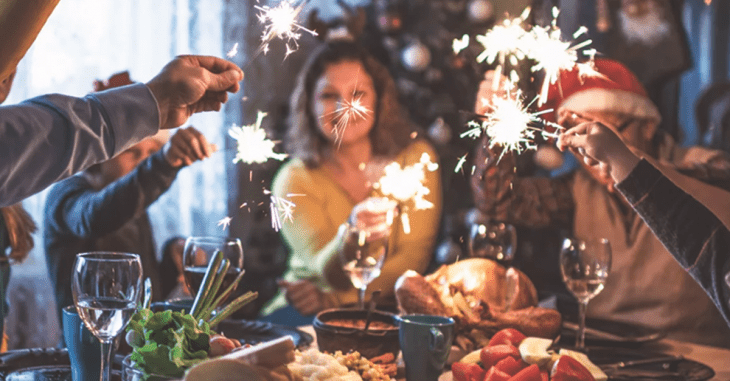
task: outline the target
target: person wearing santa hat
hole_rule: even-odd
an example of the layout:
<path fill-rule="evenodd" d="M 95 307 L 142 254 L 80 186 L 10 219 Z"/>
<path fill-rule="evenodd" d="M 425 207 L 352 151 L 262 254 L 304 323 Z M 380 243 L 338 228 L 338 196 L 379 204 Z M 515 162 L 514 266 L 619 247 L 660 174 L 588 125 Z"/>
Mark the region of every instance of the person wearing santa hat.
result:
<path fill-rule="evenodd" d="M 476 168 L 471 180 L 477 208 L 491 218 L 533 228 L 552 226 L 564 228 L 580 239 L 606 238 L 610 241 L 613 254 L 612 267 L 603 291 L 591 300 L 587 316 L 639 324 L 667 333 L 670 338 L 730 348 L 730 329 L 710 298 L 665 248 L 648 226 L 616 190 L 616 183 L 606 170 L 598 166 L 585 165 L 567 175 L 553 178 L 516 176 L 514 169 L 514 157 L 509 153 L 498 160 L 500 154 L 479 146 L 475 160 Z M 598 75 L 583 76 L 577 69 L 561 73 L 559 80 L 551 86 L 544 109 L 554 109 L 554 114 L 545 116 L 568 128 L 587 122 L 599 122 L 611 129 L 633 150 L 668 172 L 697 198 L 705 201 L 717 213 L 730 216 L 730 204 L 723 189 L 730 189 L 730 158 L 725 153 L 697 147 L 679 147 L 669 135 L 658 129 L 660 114 L 635 75 L 619 62 L 598 57 L 593 64 Z M 478 99 L 487 98 L 490 87 L 481 85 Z M 486 106 L 478 100 L 476 112 L 483 114 Z"/>
<path fill-rule="evenodd" d="M 144 275 L 152 280 L 152 295 L 157 300 L 164 300 L 158 268 L 152 230 L 146 209 L 170 188 L 178 173 L 184 166 L 209 157 L 217 149 L 198 131 L 192 127 L 178 129 L 171 138 L 166 130 L 161 130 L 157 134 L 143 140 L 111 159 L 92 166 L 77 175 L 56 184 L 49 192 L 44 211 L 44 245 L 48 269 L 55 293 L 59 320 L 62 315 L 62 308 L 73 304 L 71 289 L 71 277 L 76 254 L 83 252 L 99 251 L 130 252 L 140 254 Z M 127 72 L 114 74 L 108 81 L 95 81 L 95 91 L 133 84 Z"/>
<path fill-rule="evenodd" d="M 613 130 L 599 122 L 586 122 L 561 133 L 557 143 L 560 150 L 570 149 L 573 154 L 583 159 L 584 163 L 611 176 L 618 190 L 680 264 L 702 287 L 714 302 L 730 326 L 730 231 L 720 218 L 728 216 L 717 216 L 703 203 L 684 190 L 648 160 L 634 153 Z"/>

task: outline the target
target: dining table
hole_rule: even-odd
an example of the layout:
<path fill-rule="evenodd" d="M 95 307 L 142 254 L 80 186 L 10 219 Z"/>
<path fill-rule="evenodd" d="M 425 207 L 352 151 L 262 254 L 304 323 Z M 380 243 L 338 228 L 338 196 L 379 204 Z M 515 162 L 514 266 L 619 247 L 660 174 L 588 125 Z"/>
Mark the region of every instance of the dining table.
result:
<path fill-rule="evenodd" d="M 669 355 L 681 355 L 683 358 L 701 363 L 708 366 L 714 370 L 715 374 L 709 381 L 730 381 L 730 349 L 710 346 L 675 340 L 665 338 L 657 341 L 644 343 L 639 347 L 634 349 L 640 351 L 663 353 Z M 297 328 L 311 335 L 314 339 L 310 346 L 317 346 L 315 331 L 312 326 L 302 326 Z M 446 369 L 439 378 L 439 381 L 453 381 L 452 375 L 450 370 Z M 403 369 L 400 368 L 398 381 L 407 381 L 403 375 Z M 403 366 L 401 358 L 398 358 L 399 368 Z"/>

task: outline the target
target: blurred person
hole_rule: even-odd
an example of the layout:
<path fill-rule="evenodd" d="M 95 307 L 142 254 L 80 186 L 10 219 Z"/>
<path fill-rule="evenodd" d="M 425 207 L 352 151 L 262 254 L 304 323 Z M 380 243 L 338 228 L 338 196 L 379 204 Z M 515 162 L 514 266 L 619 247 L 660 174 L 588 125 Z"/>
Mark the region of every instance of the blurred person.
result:
<path fill-rule="evenodd" d="M 111 159 L 88 168 L 84 171 L 53 186 L 47 198 L 44 213 L 44 242 L 48 271 L 54 287 L 59 319 L 63 307 L 73 304 L 71 289 L 71 278 L 76 255 L 83 252 L 100 251 L 129 252 L 140 254 L 144 275 L 152 280 L 153 300 L 164 300 L 152 229 L 146 209 L 170 188 L 177 174 L 183 167 L 210 156 L 216 149 L 202 134 L 192 127 L 179 129 L 168 141 L 168 132 L 164 129 L 152 137 L 143 140 Z M 109 85 L 126 85 L 131 83 L 127 72 L 113 76 L 106 85 L 96 82 L 97 90 L 103 90 Z"/>
<path fill-rule="evenodd" d="M 11 272 L 10 265 L 14 263 L 19 263 L 25 260 L 34 246 L 32 234 L 38 229 L 30 216 L 24 209 L 21 203 L 16 204 L 0 208 L 0 331 L 3 335 L 0 346 L 0 352 L 5 352 L 7 348 L 7 336 L 4 331 L 4 321 L 8 311 L 8 306 L 6 302 L 6 296 Z M 6 100 L 12 87 L 15 71 L 11 75 L 0 83 L 0 105 Z"/>
<path fill-rule="evenodd" d="M 365 211 L 368 197 L 382 195 L 372 187 L 381 176 L 383 167 L 394 161 L 404 166 L 418 163 L 423 153 L 429 154 L 432 162 L 438 162 L 435 151 L 425 140 L 411 138 L 416 129 L 400 107 L 393 80 L 385 67 L 355 43 L 344 40 L 327 42 L 314 52 L 300 72 L 291 100 L 290 125 L 286 142 L 291 159 L 275 175 L 272 192 L 278 198 L 297 193 L 293 220 L 284 223 L 281 232 L 290 250 L 289 267 L 280 283 L 281 291 L 262 311 L 265 320 L 292 325 L 311 324 L 313 315 L 327 308 L 352 305 L 358 302 L 358 293 L 343 270 L 336 252 L 343 241 L 346 221 L 368 224 L 382 220 L 382 215 Z M 380 276 L 369 284 L 368 291 L 381 290 L 383 302 L 394 304 L 394 283 L 408 269 L 424 273 L 430 261 L 439 223 L 442 202 L 439 170 L 426 173 L 425 185 L 431 192 L 424 198 L 434 204 L 433 208 L 409 211 L 411 230 L 407 235 L 399 225 L 392 228 L 390 246 Z M 345 123 L 337 109 L 355 100 L 370 111 L 353 117 L 338 131 L 337 123 Z"/>
<path fill-rule="evenodd" d="M 0 107 L 0 194 L 0 206 L 11 205 L 43 189 L 49 185 L 101 161 L 111 158 L 161 129 L 169 129 L 183 125 L 192 114 L 205 111 L 218 111 L 227 99 L 227 92 L 237 92 L 244 73 L 234 63 L 214 57 L 200 56 L 179 56 L 166 65 L 159 74 L 145 84 L 136 84 L 100 92 L 80 98 L 54 94 L 33 98 L 16 105 Z"/>
<path fill-rule="evenodd" d="M 586 165 L 567 175 L 553 178 L 517 176 L 514 170 L 514 157 L 508 152 L 498 161 L 499 153 L 488 150 L 484 139 L 475 159 L 477 168 L 472 177 L 472 187 L 477 207 L 491 218 L 527 227 L 557 226 L 582 239 L 606 238 L 610 241 L 613 253 L 612 268 L 603 291 L 591 300 L 587 316 L 639 324 L 666 332 L 671 338 L 718 346 L 730 347 L 730 329 L 703 290 L 671 256 L 641 218 L 622 197 L 615 192 L 615 182 L 605 171 Z M 636 77 L 623 65 L 615 61 L 600 58 L 595 60 L 595 68 L 600 75 L 579 77 L 578 70 L 564 71 L 557 82 L 550 89 L 549 98 L 543 107 L 555 109 L 559 124 L 568 128 L 587 121 L 600 122 L 615 131 L 633 149 L 679 173 L 690 187 L 702 189 L 707 195 L 722 191 L 705 183 L 728 189 L 730 182 L 730 158 L 722 152 L 695 147 L 684 148 L 677 145 L 669 135 L 658 129 L 660 119 L 659 112 Z M 477 113 L 483 114 L 489 106 L 480 100 L 491 95 L 488 86 L 481 86 L 476 106 Z"/>
<path fill-rule="evenodd" d="M 558 147 L 562 150 L 569 149 L 586 164 L 611 177 L 614 181 L 618 190 L 680 264 L 705 290 L 725 318 L 726 323 L 730 326 L 730 231 L 710 209 L 676 184 L 659 169 L 639 153 L 634 153 L 613 130 L 597 121 L 580 124 L 562 133 L 558 141 Z"/>
<path fill-rule="evenodd" d="M 4 0 L 0 9 L 0 79 L 7 78 L 15 69 L 22 58 L 30 47 L 50 15 L 60 0 Z"/>

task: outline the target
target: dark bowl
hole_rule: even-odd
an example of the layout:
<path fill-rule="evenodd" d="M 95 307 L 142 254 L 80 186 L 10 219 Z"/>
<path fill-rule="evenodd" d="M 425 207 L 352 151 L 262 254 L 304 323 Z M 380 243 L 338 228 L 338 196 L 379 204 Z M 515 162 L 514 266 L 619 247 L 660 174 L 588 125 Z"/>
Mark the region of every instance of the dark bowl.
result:
<path fill-rule="evenodd" d="M 347 353 L 355 350 L 368 359 L 389 353 L 397 358 L 400 350 L 399 341 L 399 329 L 394 320 L 394 314 L 377 310 L 373 312 L 371 327 L 366 331 L 360 328 L 348 327 L 329 323 L 338 320 L 361 320 L 365 322 L 367 311 L 359 309 L 331 309 L 320 312 L 313 321 L 313 327 L 316 333 L 318 346 L 320 351 L 333 353 L 338 350 Z M 380 323 L 391 327 L 380 327 Z"/>

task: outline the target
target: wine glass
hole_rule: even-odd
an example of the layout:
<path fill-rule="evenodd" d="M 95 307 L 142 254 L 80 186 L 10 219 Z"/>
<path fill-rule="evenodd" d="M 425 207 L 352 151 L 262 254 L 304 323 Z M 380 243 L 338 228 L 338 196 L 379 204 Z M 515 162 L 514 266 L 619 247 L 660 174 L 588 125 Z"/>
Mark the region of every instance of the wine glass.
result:
<path fill-rule="evenodd" d="M 584 240 L 565 238 L 560 254 L 560 266 L 563 279 L 567 287 L 579 301 L 579 329 L 576 335 L 576 349 L 585 350 L 585 319 L 588 302 L 602 291 L 606 279 L 609 274 L 611 265 L 611 247 L 609 241 L 604 238 L 592 240 Z"/>
<path fill-rule="evenodd" d="M 100 340 L 102 350 L 101 357 L 101 381 L 108 381 L 110 377 L 110 364 L 113 341 L 118 334 L 123 331 L 137 307 L 139 302 L 142 288 L 142 267 L 139 255 L 127 253 L 99 252 L 77 254 L 74 268 L 72 286 L 72 292 L 76 308 L 82 320 L 89 331 Z"/>
<path fill-rule="evenodd" d="M 515 227 L 507 222 L 491 221 L 475 221 L 471 226 L 469 238 L 469 257 L 487 258 L 496 261 L 509 269 L 515 255 L 517 240 L 517 236 Z"/>
<path fill-rule="evenodd" d="M 386 198 L 371 198 L 357 206 L 354 215 L 359 216 L 359 209 L 367 210 L 370 217 L 376 219 L 378 223 L 368 224 L 356 217 L 354 222 L 345 224 L 344 238 L 338 252 L 343 268 L 348 275 L 354 287 L 359 290 L 358 303 L 360 309 L 365 309 L 365 294 L 369 283 L 380 275 L 380 272 L 387 254 L 390 235 L 396 203 Z"/>
<path fill-rule="evenodd" d="M 195 296 L 198 292 L 208 267 L 210 261 L 217 251 L 222 251 L 224 259 L 230 260 L 230 265 L 217 294 L 216 298 L 220 296 L 234 281 L 243 269 L 243 252 L 241 243 L 238 238 L 216 237 L 188 237 L 185 243 L 183 254 L 183 269 L 185 282 L 192 295 Z M 229 294 L 224 297 L 223 302 L 231 295 Z"/>

